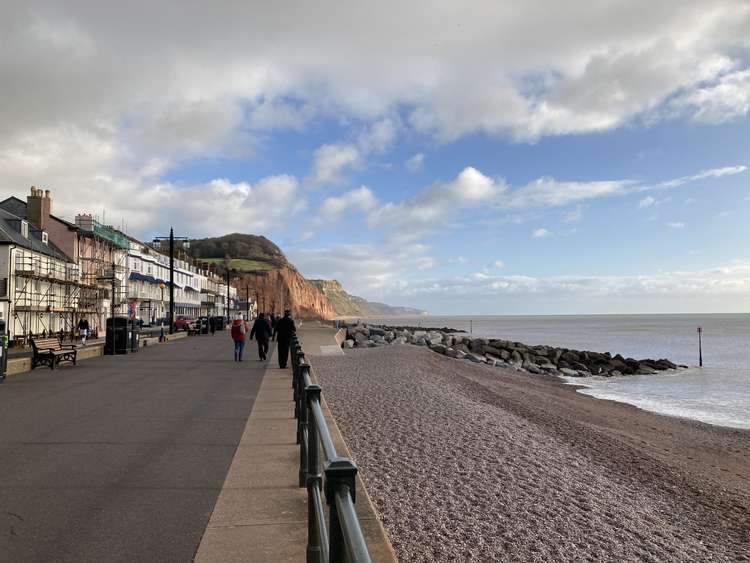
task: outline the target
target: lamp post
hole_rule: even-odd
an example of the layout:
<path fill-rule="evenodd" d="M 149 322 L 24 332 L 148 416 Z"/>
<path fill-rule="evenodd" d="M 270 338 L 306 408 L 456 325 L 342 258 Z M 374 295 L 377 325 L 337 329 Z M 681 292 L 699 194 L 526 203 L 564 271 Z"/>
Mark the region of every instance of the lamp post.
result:
<path fill-rule="evenodd" d="M 169 242 L 169 334 L 173 334 L 174 330 L 174 254 L 175 240 L 183 241 L 183 248 L 189 248 L 189 242 L 187 237 L 175 237 L 173 229 L 171 227 L 169 237 L 155 237 L 153 240 L 161 246 L 161 241 L 168 240 Z"/>
<path fill-rule="evenodd" d="M 702 334 L 703 330 L 700 326 L 697 328 L 699 347 L 699 365 L 701 368 L 703 364 L 702 359 Z"/>

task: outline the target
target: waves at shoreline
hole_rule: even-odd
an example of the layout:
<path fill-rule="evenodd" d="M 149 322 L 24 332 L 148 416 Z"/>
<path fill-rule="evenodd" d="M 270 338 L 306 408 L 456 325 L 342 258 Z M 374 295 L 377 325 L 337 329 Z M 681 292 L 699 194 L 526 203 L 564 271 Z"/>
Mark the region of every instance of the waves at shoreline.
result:
<path fill-rule="evenodd" d="M 697 326 L 704 328 L 704 367 L 648 376 L 571 378 L 569 383 L 580 386 L 579 392 L 596 398 L 627 403 L 648 411 L 734 428 L 750 429 L 750 347 L 746 344 L 750 335 L 750 314 L 718 314 L 713 315 L 602 315 L 568 316 L 439 316 L 404 317 L 378 320 L 387 324 L 412 324 L 416 326 L 445 326 L 465 330 L 475 336 L 499 338 L 518 341 L 531 345 L 547 345 L 602 352 L 620 353 L 624 356 L 666 358 L 693 366 L 697 363 Z"/>

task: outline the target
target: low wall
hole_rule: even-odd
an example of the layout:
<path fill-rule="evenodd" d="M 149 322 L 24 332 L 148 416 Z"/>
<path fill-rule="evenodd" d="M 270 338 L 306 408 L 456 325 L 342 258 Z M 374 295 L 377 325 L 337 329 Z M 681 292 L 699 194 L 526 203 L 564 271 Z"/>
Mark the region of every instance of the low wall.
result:
<path fill-rule="evenodd" d="M 32 357 L 8 358 L 6 377 L 14 376 L 23 373 L 31 371 Z M 104 355 L 104 343 L 99 342 L 78 348 L 77 361 L 100 357 Z M 141 348 L 160 344 L 158 337 L 146 337 L 138 340 Z M 165 334 L 165 342 L 182 339 L 188 337 L 188 333 L 183 331 L 171 335 Z"/>
<path fill-rule="evenodd" d="M 342 328 L 337 331 L 334 337 L 335 341 L 340 347 L 346 339 L 347 335 L 347 330 L 346 328 Z"/>

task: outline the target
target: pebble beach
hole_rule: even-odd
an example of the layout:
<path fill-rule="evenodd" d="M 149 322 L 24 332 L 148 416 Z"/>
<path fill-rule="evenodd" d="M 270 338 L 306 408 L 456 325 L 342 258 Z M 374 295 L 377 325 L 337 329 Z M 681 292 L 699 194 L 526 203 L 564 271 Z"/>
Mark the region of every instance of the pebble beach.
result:
<path fill-rule="evenodd" d="M 750 561 L 750 433 L 641 411 L 631 406 L 584 396 L 557 380 L 479 364 L 471 364 L 412 346 L 348 350 L 345 356 L 315 358 L 314 367 L 328 403 L 360 469 L 365 484 L 401 561 Z"/>

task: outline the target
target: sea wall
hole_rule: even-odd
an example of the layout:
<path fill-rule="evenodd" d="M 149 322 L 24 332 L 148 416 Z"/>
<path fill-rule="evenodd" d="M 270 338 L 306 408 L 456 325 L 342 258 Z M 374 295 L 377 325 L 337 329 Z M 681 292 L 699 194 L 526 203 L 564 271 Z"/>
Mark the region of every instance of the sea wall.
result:
<path fill-rule="evenodd" d="M 575 350 L 548 346 L 533 346 L 507 340 L 476 338 L 447 328 L 437 329 L 421 329 L 360 324 L 346 324 L 347 337 L 342 346 L 346 348 L 365 347 L 377 347 L 401 344 L 407 344 L 428 347 L 434 352 L 457 359 L 509 368 L 534 374 L 561 375 L 575 377 L 636 375 L 648 375 L 680 367 L 666 359 L 646 359 L 638 360 L 608 353 Z"/>

